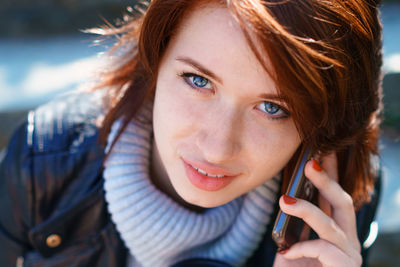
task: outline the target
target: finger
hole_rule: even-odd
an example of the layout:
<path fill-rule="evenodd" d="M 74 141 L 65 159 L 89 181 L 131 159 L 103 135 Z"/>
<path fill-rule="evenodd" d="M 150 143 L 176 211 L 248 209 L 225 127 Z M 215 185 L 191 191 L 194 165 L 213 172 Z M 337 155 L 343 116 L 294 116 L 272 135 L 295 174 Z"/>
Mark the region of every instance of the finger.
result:
<path fill-rule="evenodd" d="M 345 253 L 337 247 L 331 243 L 327 241 L 320 239 L 312 240 L 300 242 L 295 244 L 286 251 L 283 255 L 286 259 L 291 259 L 291 260 L 303 258 L 312 258 L 317 259 L 325 266 L 361 266 L 362 262 L 361 254 L 353 250 L 350 256 Z"/>
<path fill-rule="evenodd" d="M 292 260 L 290 259 L 285 258 L 283 254 L 278 253 L 275 257 L 273 266 L 276 267 L 288 266 L 293 267 L 301 267 L 307 266 L 319 267 L 323 265 L 317 260 L 319 259 L 309 258 L 301 258 Z"/>
<path fill-rule="evenodd" d="M 330 203 L 321 195 L 323 194 L 318 194 L 318 205 L 321 210 L 328 216 L 330 217 L 332 216 L 331 207 Z"/>
<path fill-rule="evenodd" d="M 305 200 L 301 199 L 296 199 L 296 203 L 289 204 L 285 203 L 284 196 L 280 198 L 279 204 L 283 212 L 290 215 L 298 217 L 302 219 L 317 233 L 319 237 L 328 241 L 336 245 L 340 248 L 345 251 L 349 251 L 353 249 L 353 244 L 349 242 L 346 235 L 340 227 L 336 223 L 332 218 L 328 216 L 320 209 L 311 203 Z"/>
<path fill-rule="evenodd" d="M 324 156 L 321 160 L 318 156 L 317 162 L 321 162 L 322 164 L 321 165 L 323 169 L 327 172 L 328 176 L 334 178 L 335 181 L 339 181 L 338 180 L 337 168 L 334 167 L 337 166 L 336 155 L 335 153 L 332 153 L 327 156 Z M 330 203 L 324 198 L 322 194 L 318 194 L 318 205 L 321 210 L 325 212 L 325 214 L 326 214 L 331 217 L 332 215 L 332 209 Z M 332 159 L 329 158 L 333 156 L 334 157 L 333 162 L 334 163 L 331 163 Z"/>
<path fill-rule="evenodd" d="M 329 177 L 335 181 L 338 182 L 338 168 L 337 157 L 335 152 L 332 152 L 322 157 L 321 162 L 322 169 L 326 172 Z"/>
<path fill-rule="evenodd" d="M 315 162 L 312 160 L 306 164 L 305 171 L 305 175 L 317 188 L 322 196 L 329 202 L 332 207 L 332 217 L 345 232 L 353 237 L 356 236 L 356 227 L 355 212 L 352 199 L 350 195 L 342 189 L 338 183 L 329 177 L 327 173 L 324 169 L 318 170 L 313 165 L 315 166 Z M 324 164 L 334 164 L 328 160 Z"/>

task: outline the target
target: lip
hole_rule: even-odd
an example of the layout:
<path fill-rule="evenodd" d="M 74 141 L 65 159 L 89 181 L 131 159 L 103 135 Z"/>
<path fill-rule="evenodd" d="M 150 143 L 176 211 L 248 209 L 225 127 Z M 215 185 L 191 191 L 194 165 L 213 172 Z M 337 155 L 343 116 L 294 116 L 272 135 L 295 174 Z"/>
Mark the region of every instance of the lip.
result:
<path fill-rule="evenodd" d="M 184 165 L 186 175 L 191 183 L 198 188 L 207 191 L 217 191 L 229 185 L 238 175 L 235 175 L 221 168 L 202 163 L 190 161 L 182 158 L 182 161 Z M 218 174 L 223 175 L 227 175 L 219 178 L 215 177 L 210 177 L 206 175 L 200 173 L 192 167 L 194 166 L 201 169 L 212 175 L 216 175 Z"/>
<path fill-rule="evenodd" d="M 237 176 L 237 175 L 226 170 L 222 168 L 205 163 L 201 162 L 194 161 L 187 159 L 181 158 L 183 161 L 190 165 L 200 169 L 206 172 L 211 175 L 218 175 L 233 176 Z"/>

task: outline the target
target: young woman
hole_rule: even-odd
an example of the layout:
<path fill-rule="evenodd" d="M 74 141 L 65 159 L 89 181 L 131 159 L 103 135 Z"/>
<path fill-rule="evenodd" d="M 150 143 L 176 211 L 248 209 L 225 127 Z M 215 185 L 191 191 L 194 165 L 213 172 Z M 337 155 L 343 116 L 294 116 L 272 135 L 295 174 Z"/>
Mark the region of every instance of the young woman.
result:
<path fill-rule="evenodd" d="M 376 206 L 373 198 L 376 175 L 372 160 L 377 153 L 378 115 L 380 104 L 381 29 L 377 12 L 377 1 L 316 1 L 224 1 L 154 0 L 143 16 L 127 22 L 120 29 L 109 29 L 108 33 L 122 34 L 117 45 L 117 57 L 112 68 L 103 73 L 99 87 L 106 89 L 58 100 L 29 113 L 27 122 L 14 134 L 0 168 L 0 261 L 7 266 L 18 264 L 28 266 L 269 266 L 360 266 L 363 260 L 361 243 L 366 237 L 371 219 L 365 210 Z M 318 235 L 315 239 L 298 242 L 288 249 L 278 252 L 271 238 L 271 230 L 279 207 L 284 212 L 304 220 Z M 319 205 L 282 195 L 303 146 L 310 147 L 315 156 L 305 166 L 305 175 L 319 191 Z"/>

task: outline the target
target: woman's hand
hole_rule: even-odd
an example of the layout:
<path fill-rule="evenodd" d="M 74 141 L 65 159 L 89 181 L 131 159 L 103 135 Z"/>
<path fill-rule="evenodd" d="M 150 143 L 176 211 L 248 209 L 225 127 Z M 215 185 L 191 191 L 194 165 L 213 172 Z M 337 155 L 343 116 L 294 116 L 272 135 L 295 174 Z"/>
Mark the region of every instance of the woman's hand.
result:
<path fill-rule="evenodd" d="M 298 242 L 288 249 L 277 254 L 275 259 L 274 266 L 358 266 L 362 265 L 361 246 L 357 236 L 355 212 L 351 196 L 342 189 L 338 183 L 338 174 L 336 154 L 333 153 L 323 158 L 322 168 L 315 160 L 309 161 L 305 168 L 305 175 L 315 186 L 319 191 L 319 207 L 301 199 L 291 199 L 285 201 L 285 197 L 280 197 L 279 204 L 283 212 L 303 219 L 318 235 L 320 239 L 303 241 Z M 295 203 L 289 204 L 290 200 Z"/>

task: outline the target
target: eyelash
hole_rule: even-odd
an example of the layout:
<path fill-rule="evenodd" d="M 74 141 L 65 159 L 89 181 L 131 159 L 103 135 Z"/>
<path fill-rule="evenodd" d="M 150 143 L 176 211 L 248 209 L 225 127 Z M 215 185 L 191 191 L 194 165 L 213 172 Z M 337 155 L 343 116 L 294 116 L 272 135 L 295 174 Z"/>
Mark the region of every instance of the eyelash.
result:
<path fill-rule="evenodd" d="M 290 117 L 290 114 L 286 109 L 279 105 L 273 102 L 269 101 L 264 101 L 260 104 L 264 104 L 264 105 L 268 103 L 272 104 L 278 107 L 279 110 L 277 112 L 281 111 L 283 114 L 278 116 L 274 116 L 274 115 L 267 112 L 259 111 L 263 114 L 262 115 L 267 117 L 267 119 L 273 120 L 277 120 L 286 119 Z"/>
<path fill-rule="evenodd" d="M 204 79 L 208 81 L 207 82 L 211 84 L 210 80 L 200 75 L 193 73 L 187 72 L 183 72 L 177 75 L 182 78 L 186 84 L 187 84 L 193 89 L 201 93 L 210 93 L 208 92 L 203 92 L 206 91 L 204 90 L 209 91 L 214 89 L 199 87 L 194 85 L 189 79 L 190 78 L 195 77 L 199 77 Z M 290 114 L 286 109 L 279 105 L 273 102 L 269 101 L 262 101 L 261 103 L 265 105 L 267 103 L 273 104 L 273 105 L 277 106 L 279 110 L 276 112 L 282 111 L 284 114 L 280 116 L 273 116 L 273 115 L 266 112 L 260 111 L 264 117 L 265 116 L 267 119 L 274 120 L 278 120 L 285 119 L 290 117 Z"/>
<path fill-rule="evenodd" d="M 207 88 L 199 87 L 195 86 L 189 79 L 189 78 L 194 77 L 199 77 L 205 79 L 211 84 L 212 83 L 208 80 L 210 79 L 204 78 L 203 76 L 193 73 L 183 72 L 177 75 L 182 78 L 185 82 L 186 83 L 192 88 L 199 92 L 204 93 L 204 90 L 210 91 L 212 88 L 211 89 Z"/>

